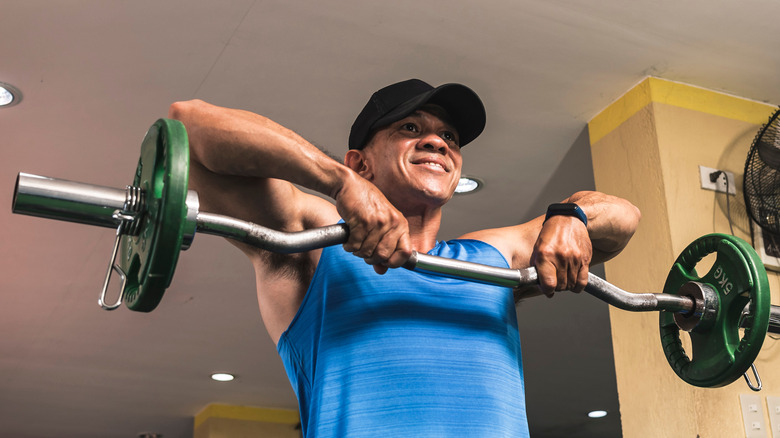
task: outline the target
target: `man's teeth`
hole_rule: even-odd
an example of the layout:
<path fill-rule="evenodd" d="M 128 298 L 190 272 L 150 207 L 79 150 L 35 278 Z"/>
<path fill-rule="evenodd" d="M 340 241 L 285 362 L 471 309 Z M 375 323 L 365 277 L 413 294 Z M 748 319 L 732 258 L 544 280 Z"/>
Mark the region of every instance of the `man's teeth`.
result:
<path fill-rule="evenodd" d="M 444 168 L 441 164 L 430 162 L 424 162 L 426 163 L 422 163 L 422 164 L 430 166 L 433 166 L 439 168 L 444 169 Z"/>

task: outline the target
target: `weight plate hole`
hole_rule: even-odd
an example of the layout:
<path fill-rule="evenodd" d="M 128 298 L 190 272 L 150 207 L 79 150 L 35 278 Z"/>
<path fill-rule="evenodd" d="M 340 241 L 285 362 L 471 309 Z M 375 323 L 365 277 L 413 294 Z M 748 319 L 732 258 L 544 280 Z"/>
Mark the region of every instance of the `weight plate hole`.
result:
<path fill-rule="evenodd" d="M 693 350 L 691 338 L 690 333 L 680 329 L 680 340 L 682 344 L 683 349 L 687 356 L 691 359 L 693 359 Z"/>
<path fill-rule="evenodd" d="M 714 265 L 717 258 L 717 253 L 710 253 L 702 258 L 696 265 L 696 271 L 699 277 L 703 277 L 711 270 Z"/>

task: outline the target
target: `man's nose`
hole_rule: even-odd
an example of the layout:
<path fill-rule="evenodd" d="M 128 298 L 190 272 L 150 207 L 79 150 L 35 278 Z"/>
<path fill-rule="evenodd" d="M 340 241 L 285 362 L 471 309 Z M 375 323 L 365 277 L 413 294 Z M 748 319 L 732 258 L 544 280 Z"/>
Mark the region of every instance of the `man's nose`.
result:
<path fill-rule="evenodd" d="M 427 150 L 443 154 L 447 154 L 446 153 L 448 146 L 446 142 L 439 136 L 432 133 L 421 138 L 417 145 L 418 148 Z"/>

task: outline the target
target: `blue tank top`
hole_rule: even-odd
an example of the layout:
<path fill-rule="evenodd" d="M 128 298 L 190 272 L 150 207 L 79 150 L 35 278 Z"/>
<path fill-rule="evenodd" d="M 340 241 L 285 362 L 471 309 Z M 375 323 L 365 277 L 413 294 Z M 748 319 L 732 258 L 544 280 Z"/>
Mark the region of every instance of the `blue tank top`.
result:
<path fill-rule="evenodd" d="M 378 275 L 363 260 L 344 251 L 340 245 L 324 249 L 310 286 L 296 316 L 276 346 L 298 399 L 303 430 L 306 437 L 528 437 L 520 346 L 513 296 L 510 288 L 478 284 L 400 269 L 389 270 L 385 275 Z M 476 240 L 456 240 L 439 243 L 429 254 L 508 268 L 505 258 L 491 245 Z"/>

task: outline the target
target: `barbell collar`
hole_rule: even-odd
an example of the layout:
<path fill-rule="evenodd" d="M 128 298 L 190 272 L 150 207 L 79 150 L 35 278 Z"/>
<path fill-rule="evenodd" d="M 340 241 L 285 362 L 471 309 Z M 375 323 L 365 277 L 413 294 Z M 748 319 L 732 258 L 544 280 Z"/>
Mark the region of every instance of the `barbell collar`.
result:
<path fill-rule="evenodd" d="M 691 281 L 684 284 L 679 290 L 679 295 L 692 298 L 695 304 L 695 308 L 693 312 L 685 313 L 675 313 L 674 318 L 675 323 L 679 328 L 688 332 L 696 330 L 708 330 L 716 320 L 719 304 L 717 292 L 712 286 L 699 282 Z"/>
<path fill-rule="evenodd" d="M 769 319 L 768 332 L 775 334 L 780 334 L 780 306 L 776 305 L 770 305 Z M 742 328 L 749 327 L 750 323 L 751 313 L 750 315 L 749 305 L 746 305 L 743 310 L 741 314 L 739 326 Z"/>
<path fill-rule="evenodd" d="M 780 306 L 770 305 L 769 329 L 768 331 L 775 334 L 780 334 Z"/>
<path fill-rule="evenodd" d="M 197 229 L 197 218 L 199 211 L 199 198 L 197 192 L 193 190 L 188 190 L 185 202 L 186 203 L 187 211 L 184 221 L 182 245 L 181 250 L 188 250 L 194 239 Z"/>

